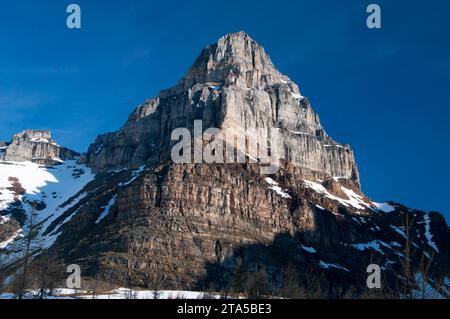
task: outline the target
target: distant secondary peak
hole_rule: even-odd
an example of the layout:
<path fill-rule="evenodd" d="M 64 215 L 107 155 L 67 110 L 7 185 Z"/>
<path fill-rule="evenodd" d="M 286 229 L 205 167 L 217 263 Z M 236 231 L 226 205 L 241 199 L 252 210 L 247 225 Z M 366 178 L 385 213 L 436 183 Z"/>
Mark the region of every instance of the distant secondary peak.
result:
<path fill-rule="evenodd" d="M 75 152 L 60 146 L 53 139 L 50 131 L 46 130 L 41 130 L 27 129 L 13 136 L 12 140 L 0 155 L 0 160 L 19 162 L 29 161 L 45 165 L 52 165 L 66 159 L 71 159 L 80 155 Z"/>

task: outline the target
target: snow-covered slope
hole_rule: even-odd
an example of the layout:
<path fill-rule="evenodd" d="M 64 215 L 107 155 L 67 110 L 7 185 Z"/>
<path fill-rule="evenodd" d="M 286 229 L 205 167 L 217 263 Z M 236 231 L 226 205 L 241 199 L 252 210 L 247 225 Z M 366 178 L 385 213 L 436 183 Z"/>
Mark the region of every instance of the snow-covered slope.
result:
<path fill-rule="evenodd" d="M 65 211 L 71 203 L 65 203 L 76 194 L 89 182 L 95 177 L 88 168 L 74 160 L 67 160 L 58 165 L 50 166 L 45 166 L 30 162 L 12 162 L 0 161 L 0 228 L 13 220 L 14 212 L 20 211 L 28 219 L 33 211 L 36 215 L 34 225 L 40 224 L 38 237 L 34 244 L 36 248 L 47 248 L 51 246 L 58 236 L 57 232 L 44 235 L 47 227 Z M 23 225 L 7 238 L 0 241 L 0 249 L 12 250 L 20 243 L 20 239 L 26 231 L 27 221 Z"/>

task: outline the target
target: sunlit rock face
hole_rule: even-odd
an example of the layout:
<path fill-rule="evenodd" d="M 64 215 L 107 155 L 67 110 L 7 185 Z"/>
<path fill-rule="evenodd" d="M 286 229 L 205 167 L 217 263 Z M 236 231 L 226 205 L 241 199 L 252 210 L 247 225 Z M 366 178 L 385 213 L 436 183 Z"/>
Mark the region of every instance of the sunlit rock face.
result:
<path fill-rule="evenodd" d="M 10 144 L 6 147 L 4 147 L 4 154 L 2 159 L 9 161 L 22 162 L 27 161 L 47 165 L 49 165 L 60 162 L 64 159 L 71 159 L 78 155 L 77 153 L 60 146 L 53 140 L 50 131 L 42 130 L 26 130 L 16 135 L 15 134 Z"/>
<path fill-rule="evenodd" d="M 320 177 L 345 177 L 359 184 L 359 175 L 352 151 L 348 145 L 341 145 L 326 134 L 320 123 L 319 117 L 313 110 L 307 98 L 302 96 L 297 85 L 276 69 L 263 47 L 243 32 L 227 34 L 216 43 L 204 49 L 185 76 L 175 87 L 163 91 L 154 99 L 147 101 L 132 113 L 124 127 L 117 132 L 99 136 L 89 149 L 87 157 L 88 163 L 97 172 L 105 172 L 112 169 L 137 168 L 145 163 L 152 164 L 168 159 L 173 143 L 170 139 L 172 130 L 181 127 L 193 130 L 194 120 L 202 120 L 203 130 L 214 126 L 239 137 L 244 130 L 257 129 L 257 136 L 250 136 L 249 139 L 270 135 L 271 128 L 280 128 L 281 137 L 270 144 L 270 152 L 298 166 L 310 174 Z"/>

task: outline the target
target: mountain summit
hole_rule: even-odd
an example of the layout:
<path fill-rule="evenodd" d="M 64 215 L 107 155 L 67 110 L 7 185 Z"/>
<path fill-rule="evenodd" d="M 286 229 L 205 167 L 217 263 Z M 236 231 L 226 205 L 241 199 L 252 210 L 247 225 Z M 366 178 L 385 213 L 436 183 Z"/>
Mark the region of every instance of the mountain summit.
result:
<path fill-rule="evenodd" d="M 235 33 L 231 33 L 219 39 L 217 43 L 209 46 L 203 50 L 178 87 L 182 91 L 187 90 L 195 84 L 202 83 L 218 83 L 222 85 L 234 85 L 244 88 L 263 88 L 268 85 L 288 80 L 275 67 L 263 48 L 247 34 L 242 31 Z"/>

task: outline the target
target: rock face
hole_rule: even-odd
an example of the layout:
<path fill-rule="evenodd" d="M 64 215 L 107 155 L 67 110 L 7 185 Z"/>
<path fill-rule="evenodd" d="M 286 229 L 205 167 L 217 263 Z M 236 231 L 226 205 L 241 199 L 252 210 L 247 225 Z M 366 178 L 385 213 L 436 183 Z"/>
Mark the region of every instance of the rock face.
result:
<path fill-rule="evenodd" d="M 114 171 L 101 175 L 77 195 L 87 194 L 82 200 L 59 218 L 59 222 L 78 211 L 74 218 L 62 227 L 63 231 L 52 249 L 67 263 L 76 263 L 82 266 L 84 278 L 96 278 L 103 281 L 129 287 L 203 290 L 213 287 L 218 290 L 231 285 L 236 264 L 241 260 L 250 273 L 262 267 L 267 273 L 271 287 L 282 287 L 283 281 L 282 274 L 290 262 L 299 274 L 300 285 L 319 283 L 323 290 L 323 297 L 338 297 L 342 293 L 352 289 L 359 293 L 365 290 L 366 267 L 375 261 L 383 270 L 383 285 L 395 290 L 403 281 L 396 276 L 403 276 L 401 264 L 408 246 L 405 239 L 404 221 L 407 216 L 415 220 L 410 231 L 414 249 L 411 265 L 412 272 L 418 271 L 425 255 L 433 259 L 432 271 L 437 283 L 447 271 L 450 260 L 449 229 L 442 216 L 436 213 L 429 214 L 396 204 L 386 205 L 391 211 L 387 214 L 359 192 L 353 183 L 343 180 L 326 180 L 322 183 L 305 180 L 302 171 L 291 164 L 281 168 L 276 176 L 262 177 L 256 164 L 234 165 L 181 164 L 163 163 L 146 169 Z M 58 228 L 58 222 L 48 228 L 50 233 Z"/>
<path fill-rule="evenodd" d="M 63 159 L 71 159 L 80 154 L 59 146 L 54 140 L 53 140 L 49 131 L 41 130 L 26 130 L 18 134 L 14 135 L 13 139 L 9 145 L 5 150 L 3 157 L 4 160 L 9 161 L 14 161 L 19 162 L 28 161 L 45 165 L 59 162 Z"/>
<path fill-rule="evenodd" d="M 204 49 L 184 78 L 175 87 L 161 92 L 157 98 L 148 101 L 136 109 L 130 116 L 123 128 L 117 132 L 99 136 L 94 144 L 90 146 L 87 157 L 88 163 L 97 172 L 105 172 L 112 169 L 137 168 L 144 164 L 155 164 L 170 158 L 170 150 L 174 143 L 170 139 L 172 131 L 177 128 L 188 128 L 192 133 L 195 120 L 202 120 L 204 130 L 213 127 L 240 137 L 244 130 L 257 129 L 257 133 L 246 138 L 251 140 L 270 136 L 270 128 L 279 128 L 281 136 L 268 145 L 271 152 L 316 176 L 327 176 L 344 177 L 359 183 L 359 176 L 352 151 L 348 145 L 342 145 L 332 140 L 325 132 L 320 123 L 319 117 L 312 109 L 308 100 L 300 94 L 299 87 L 287 77 L 277 71 L 269 57 L 261 46 L 242 31 L 224 36 L 215 44 Z"/>

